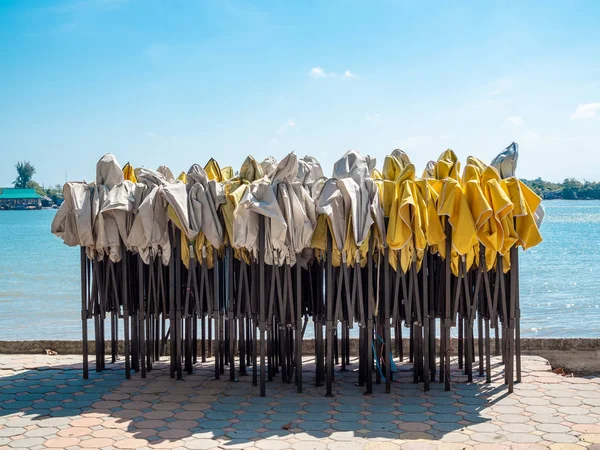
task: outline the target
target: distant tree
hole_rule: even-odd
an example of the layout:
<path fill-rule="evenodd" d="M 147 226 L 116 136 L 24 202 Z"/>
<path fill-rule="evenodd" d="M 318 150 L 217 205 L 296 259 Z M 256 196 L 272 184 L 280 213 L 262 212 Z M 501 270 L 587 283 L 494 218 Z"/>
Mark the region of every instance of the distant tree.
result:
<path fill-rule="evenodd" d="M 37 182 L 33 180 L 31 180 L 27 183 L 26 188 L 30 189 L 34 189 L 39 195 L 44 196 L 46 195 L 46 189 Z"/>
<path fill-rule="evenodd" d="M 560 197 L 563 188 L 562 184 L 545 181 L 538 177 L 533 180 L 521 179 L 527 185 L 537 194 L 543 198 L 555 198 Z"/>
<path fill-rule="evenodd" d="M 15 188 L 19 188 L 23 189 L 28 187 L 28 185 L 32 180 L 32 178 L 36 171 L 33 165 L 28 161 L 19 162 L 15 165 L 18 175 L 16 179 L 13 183 Z"/>
<path fill-rule="evenodd" d="M 62 187 L 58 184 L 53 187 L 47 188 L 45 192 L 45 195 L 52 199 L 54 203 L 59 203 L 63 201 Z"/>
<path fill-rule="evenodd" d="M 575 199 L 579 198 L 578 193 L 582 190 L 583 186 L 581 182 L 574 178 L 566 178 L 562 184 L 562 197 L 565 199 Z"/>

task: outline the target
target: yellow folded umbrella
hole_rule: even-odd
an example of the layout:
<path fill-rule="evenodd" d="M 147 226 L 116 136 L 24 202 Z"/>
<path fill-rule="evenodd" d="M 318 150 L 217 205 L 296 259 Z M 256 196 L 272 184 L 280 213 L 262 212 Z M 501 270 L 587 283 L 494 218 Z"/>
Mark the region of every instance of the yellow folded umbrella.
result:
<path fill-rule="evenodd" d="M 456 276 L 459 272 L 459 264 L 461 257 L 467 255 L 477 241 L 475 224 L 468 205 L 467 198 L 461 186 L 459 173 L 460 165 L 456 156 L 452 150 L 446 150 L 437 161 L 434 171 L 436 178 L 442 182 L 439 188 L 439 195 L 437 203 L 437 212 L 439 216 L 445 216 L 452 228 L 451 235 L 452 243 L 451 268 Z M 445 245 L 438 245 L 437 250 L 442 258 L 446 257 Z"/>
<path fill-rule="evenodd" d="M 135 175 L 133 167 L 128 163 L 122 168 L 125 181 L 126 180 L 128 180 L 134 183 L 137 183 L 137 179 Z"/>
<path fill-rule="evenodd" d="M 513 245 L 515 241 L 514 228 L 512 221 L 511 214 L 514 206 L 510 199 L 502 187 L 500 176 L 496 169 L 490 166 L 485 168 L 481 175 L 481 184 L 484 195 L 493 212 L 492 217 L 485 223 L 479 231 L 479 236 L 480 240 L 485 247 L 486 261 L 486 269 L 490 270 L 495 266 L 498 253 L 505 254 Z"/>
<path fill-rule="evenodd" d="M 489 230 L 488 223 L 493 216 L 493 210 L 486 198 L 481 186 L 481 177 L 480 166 L 469 162 L 465 167 L 463 175 L 463 192 L 466 197 L 468 206 L 475 225 L 477 239 L 466 256 L 466 266 L 467 270 L 474 266 L 479 266 L 480 242 L 486 247 L 496 248 L 492 240 L 488 239 L 487 231 Z"/>

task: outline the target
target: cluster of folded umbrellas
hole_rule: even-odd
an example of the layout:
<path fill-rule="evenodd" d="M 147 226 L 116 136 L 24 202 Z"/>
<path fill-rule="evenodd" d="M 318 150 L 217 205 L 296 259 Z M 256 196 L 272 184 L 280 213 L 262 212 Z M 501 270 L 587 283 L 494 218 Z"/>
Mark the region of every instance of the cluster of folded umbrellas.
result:
<path fill-rule="evenodd" d="M 331 396 L 336 364 L 344 371 L 350 366 L 351 334 L 358 337 L 358 384 L 371 394 L 373 378 L 389 392 L 398 363 L 412 362 L 414 383 L 423 382 L 426 391 L 436 379 L 451 390 L 450 359 L 457 349 L 459 366 L 471 381 L 477 356 L 479 375 L 491 380 L 491 356 L 501 354 L 508 391 L 521 378 L 518 246 L 527 249 L 540 243 L 541 199 L 515 176 L 518 148 L 513 142 L 489 164 L 470 156 L 463 169 L 453 151 L 447 150 L 435 161 L 428 162 L 421 177 L 405 152 L 394 149 L 378 170 L 375 159 L 350 150 L 335 163 L 329 178 L 314 157 L 299 158 L 292 152 L 280 161 L 270 157 L 260 163 L 249 155 L 237 172 L 210 159 L 204 167 L 196 164 L 176 177 L 166 165 L 154 170 L 120 165 L 112 154 L 105 154 L 97 164 L 95 183 L 69 182 L 64 185 L 64 200 L 52 224 L 52 232 L 70 246 L 81 246 L 81 298 L 84 365 L 84 377 L 88 377 L 88 320 L 94 320 L 96 371 L 105 369 L 105 320 L 109 320 L 112 362 L 118 358 L 120 327 L 124 340 L 125 375 L 129 379 L 132 369 L 144 376 L 162 356 L 169 355 L 171 377 L 183 378 L 184 372 L 192 373 L 198 360 L 214 356 L 214 375 L 217 379 L 227 371 L 231 381 L 250 372 L 263 397 L 267 381 L 279 376 L 302 392 L 302 354 L 313 353 L 315 360 L 314 382 Z M 406 357 L 402 343 L 402 328 L 407 328 L 410 345 Z M 312 347 L 304 346 L 307 328 L 313 332 Z"/>

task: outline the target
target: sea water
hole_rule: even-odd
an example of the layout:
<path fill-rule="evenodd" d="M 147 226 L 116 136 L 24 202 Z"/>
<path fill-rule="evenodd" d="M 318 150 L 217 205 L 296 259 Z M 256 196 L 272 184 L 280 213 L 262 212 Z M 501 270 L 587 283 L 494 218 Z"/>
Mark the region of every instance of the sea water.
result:
<path fill-rule="evenodd" d="M 600 208 L 600 201 L 569 201 L 555 200 L 544 202 L 546 215 L 541 231 L 545 241 L 537 247 L 520 253 L 520 270 L 522 318 L 522 337 L 597 337 L 600 329 Z M 80 304 L 79 249 L 67 247 L 61 240 L 50 233 L 50 225 L 57 210 L 34 211 L 0 211 L 0 340 L 81 339 Z"/>

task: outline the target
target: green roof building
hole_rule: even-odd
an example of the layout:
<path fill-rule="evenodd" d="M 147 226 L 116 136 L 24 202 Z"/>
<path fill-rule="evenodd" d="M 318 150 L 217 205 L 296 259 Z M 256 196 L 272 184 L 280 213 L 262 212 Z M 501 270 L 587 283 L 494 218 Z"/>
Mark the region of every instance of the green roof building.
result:
<path fill-rule="evenodd" d="M 42 209 L 42 197 L 33 189 L 2 188 L 0 188 L 0 209 Z"/>

